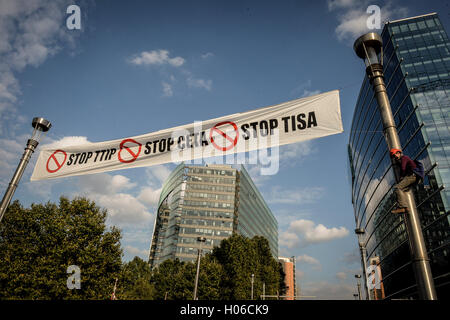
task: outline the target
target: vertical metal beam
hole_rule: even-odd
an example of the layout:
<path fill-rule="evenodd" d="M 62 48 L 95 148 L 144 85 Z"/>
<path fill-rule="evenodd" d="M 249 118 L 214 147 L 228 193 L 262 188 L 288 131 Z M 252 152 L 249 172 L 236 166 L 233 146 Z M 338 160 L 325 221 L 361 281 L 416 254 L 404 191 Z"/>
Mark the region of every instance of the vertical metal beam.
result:
<path fill-rule="evenodd" d="M 418 213 L 413 193 L 411 190 L 405 193 L 405 200 L 407 201 L 409 210 L 404 217 L 405 223 L 409 238 L 410 249 L 413 267 L 416 279 L 420 299 L 427 300 L 436 300 L 437 298 L 425 243 Z M 378 64 L 366 69 L 372 84 L 376 97 L 383 125 L 383 132 L 389 149 L 394 148 L 402 150 L 401 146 L 385 85 L 383 77 L 383 71 L 382 66 Z M 400 180 L 399 170 L 398 166 L 392 158 L 391 160 L 393 165 L 396 181 Z"/>

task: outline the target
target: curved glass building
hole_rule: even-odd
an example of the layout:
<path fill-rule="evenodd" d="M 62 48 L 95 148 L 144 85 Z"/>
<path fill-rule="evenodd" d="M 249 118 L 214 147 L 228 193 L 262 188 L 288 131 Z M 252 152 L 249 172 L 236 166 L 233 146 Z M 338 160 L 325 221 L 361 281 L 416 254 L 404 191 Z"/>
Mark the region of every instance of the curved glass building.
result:
<path fill-rule="evenodd" d="M 414 191 L 430 262 L 438 299 L 450 298 L 450 221 L 449 217 L 450 203 L 450 154 L 450 41 L 436 13 L 417 17 L 388 22 L 384 27 L 382 33 L 384 52 L 384 70 L 386 86 L 404 153 L 413 159 L 421 160 L 425 167 L 426 175 L 424 183 L 415 187 Z M 366 249 L 366 265 L 376 264 L 381 272 L 377 290 L 371 291 L 372 299 L 417 299 L 418 295 L 411 259 L 407 232 L 401 215 L 395 215 L 390 212 L 396 200 L 392 190 L 395 180 L 387 146 L 383 134 L 382 124 L 371 84 L 366 75 L 361 88 L 354 112 L 348 147 L 352 184 L 352 201 L 354 209 L 356 227 L 366 230 L 361 239 Z"/>
<path fill-rule="evenodd" d="M 201 244 L 203 252 L 210 252 L 214 246 L 218 246 L 222 240 L 236 233 L 243 235 L 250 238 L 256 235 L 264 236 L 268 240 L 273 256 L 277 259 L 278 249 L 278 223 L 243 166 L 238 170 L 226 165 L 196 166 L 181 164 L 170 174 L 162 189 L 160 197 L 150 250 L 149 263 L 152 268 L 167 259 L 178 259 L 182 261 L 195 261 L 200 247 L 197 237 L 206 237 L 206 242 Z"/>

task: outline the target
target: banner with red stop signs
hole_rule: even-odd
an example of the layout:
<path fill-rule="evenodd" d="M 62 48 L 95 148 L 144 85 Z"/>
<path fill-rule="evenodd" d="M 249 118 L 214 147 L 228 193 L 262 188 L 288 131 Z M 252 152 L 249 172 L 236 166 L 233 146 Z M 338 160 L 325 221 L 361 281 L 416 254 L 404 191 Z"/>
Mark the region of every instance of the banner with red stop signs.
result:
<path fill-rule="evenodd" d="M 97 173 L 128 168 L 148 166 L 173 162 L 189 161 L 197 159 L 225 156 L 294 143 L 326 136 L 343 132 L 340 108 L 339 90 L 332 91 L 275 105 L 204 121 L 197 121 L 191 124 L 181 126 L 133 137 L 103 142 L 73 145 L 65 147 L 61 146 L 57 149 L 45 149 L 40 152 L 31 180 L 38 180 Z"/>

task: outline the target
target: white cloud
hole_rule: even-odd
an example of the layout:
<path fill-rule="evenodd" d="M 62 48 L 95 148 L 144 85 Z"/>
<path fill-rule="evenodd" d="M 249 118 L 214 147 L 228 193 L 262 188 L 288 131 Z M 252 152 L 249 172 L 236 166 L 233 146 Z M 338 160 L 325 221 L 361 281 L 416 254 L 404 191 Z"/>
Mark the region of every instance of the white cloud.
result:
<path fill-rule="evenodd" d="M 131 57 L 127 61 L 132 64 L 141 66 L 142 65 L 156 65 L 160 66 L 165 65 L 169 65 L 173 67 L 180 67 L 184 65 L 186 61 L 183 57 L 170 57 L 170 53 L 168 50 L 158 49 L 160 50 L 144 51 Z M 212 80 L 197 78 L 193 76 L 192 72 L 183 68 L 180 68 L 180 72 L 185 76 L 187 86 L 191 88 L 201 88 L 210 91 L 212 88 Z M 167 81 L 162 81 L 161 83 L 163 87 L 163 96 L 169 97 L 173 95 L 173 85 Z M 207 53 L 200 56 L 204 59 L 214 55 L 211 53 Z M 175 77 L 171 74 L 169 78 L 171 82 L 175 82 Z"/>
<path fill-rule="evenodd" d="M 361 259 L 360 252 L 358 248 L 355 248 L 353 251 L 344 253 L 341 259 L 345 264 L 350 265 L 359 264 L 361 263 Z"/>
<path fill-rule="evenodd" d="M 77 145 L 90 144 L 91 142 L 84 136 L 67 136 L 57 140 L 51 140 L 40 147 L 43 149 L 54 149 Z"/>
<path fill-rule="evenodd" d="M 295 233 L 287 231 L 285 231 L 281 233 L 279 237 L 279 245 L 281 246 L 285 246 L 289 248 L 292 248 L 297 245 L 300 241 L 300 240 L 299 236 Z"/>
<path fill-rule="evenodd" d="M 145 169 L 145 172 L 148 178 L 148 182 L 150 186 L 156 187 L 160 187 L 167 179 L 171 173 L 172 172 L 167 166 L 163 165 L 155 165 L 157 166 L 152 166 Z"/>
<path fill-rule="evenodd" d="M 163 96 L 168 97 L 169 97 L 173 96 L 173 92 L 172 85 L 168 83 L 163 81 L 162 83 L 163 89 Z"/>
<path fill-rule="evenodd" d="M 146 204 L 155 209 L 156 209 L 157 202 L 158 203 L 161 191 L 161 188 L 157 189 L 153 189 L 152 187 L 145 187 L 143 188 L 142 188 L 137 198 L 142 202 Z"/>
<path fill-rule="evenodd" d="M 267 194 L 266 201 L 272 204 L 300 204 L 313 203 L 322 198 L 324 192 L 324 188 L 320 187 L 296 188 L 283 188 L 279 186 L 273 186 L 270 191 L 265 194 Z"/>
<path fill-rule="evenodd" d="M 336 275 L 337 278 L 341 280 L 346 280 L 347 278 L 347 273 L 345 272 L 337 272 Z"/>
<path fill-rule="evenodd" d="M 354 300 L 353 294 L 356 290 L 355 286 L 342 282 L 337 284 L 324 281 L 319 282 L 309 282 L 302 285 L 301 290 L 301 294 L 307 296 L 315 296 L 314 300 Z"/>
<path fill-rule="evenodd" d="M 108 209 L 108 221 L 112 224 L 121 226 L 138 225 L 150 225 L 153 215 L 148 211 L 146 206 L 133 196 L 129 194 L 122 193 L 101 195 L 90 195 L 90 197 L 96 199 L 99 205 Z"/>
<path fill-rule="evenodd" d="M 185 59 L 181 57 L 175 57 L 173 58 L 169 57 L 169 51 L 167 50 L 160 49 L 158 50 L 148 51 L 144 51 L 130 59 L 129 58 L 129 62 L 136 65 L 163 65 L 167 64 L 176 67 L 180 67 L 185 63 Z"/>
<path fill-rule="evenodd" d="M 302 83 L 296 87 L 292 90 L 291 89 L 290 95 L 293 96 L 301 98 L 307 97 L 321 93 L 321 91 L 316 89 L 317 90 L 311 90 L 312 82 L 310 79 L 303 83 Z"/>
<path fill-rule="evenodd" d="M 322 92 L 319 90 L 306 90 L 306 88 L 301 96 L 302 97 L 307 97 L 319 94 Z"/>
<path fill-rule="evenodd" d="M 121 191 L 128 190 L 136 186 L 136 183 L 132 183 L 129 178 L 121 175 L 111 175 L 107 173 L 97 173 L 99 174 L 85 175 L 79 177 L 79 185 L 81 189 L 85 192 L 92 194 L 107 195 L 112 195 L 117 193 Z"/>
<path fill-rule="evenodd" d="M 297 257 L 296 256 L 296 261 L 299 263 L 305 263 L 311 265 L 317 270 L 321 270 L 322 268 L 322 267 L 319 261 L 315 258 L 305 254 Z"/>
<path fill-rule="evenodd" d="M 353 9 L 355 10 L 350 10 L 341 16 L 339 19 L 340 22 L 335 31 L 339 40 L 346 40 L 353 41 L 357 39 L 361 35 L 365 33 L 369 32 L 367 25 L 367 20 L 368 16 L 364 10 L 358 9 Z"/>
<path fill-rule="evenodd" d="M 47 58 L 56 54 L 66 45 L 73 47 L 77 33 L 68 32 L 64 22 L 68 2 L 64 0 L 47 1 L 43 0 L 17 0 L 13 1 L 0 1 L 0 120 L 0 133 L 4 134 L 6 118 L 19 118 L 17 105 L 18 97 L 21 93 L 20 86 L 15 74 L 22 71 L 29 65 L 36 67 L 43 63 Z"/>
<path fill-rule="evenodd" d="M 297 281 L 297 283 L 299 279 L 303 279 L 305 276 L 305 272 L 301 270 L 298 268 L 297 267 L 295 272 Z"/>
<path fill-rule="evenodd" d="M 145 174 L 146 172 L 148 186 L 141 188 L 140 192 L 137 198 L 138 200 L 147 205 L 156 212 L 156 207 L 159 200 L 160 195 L 162 188 L 162 186 L 168 178 L 172 171 L 168 167 L 164 165 L 158 165 L 145 168 Z"/>
<path fill-rule="evenodd" d="M 14 76 L 12 72 L 8 71 L 0 72 L 0 112 L 4 111 L 10 106 L 7 102 L 11 103 L 15 103 L 17 101 L 17 97 L 20 92 L 19 85 L 17 80 Z"/>
<path fill-rule="evenodd" d="M 186 81 L 187 81 L 188 86 L 193 87 L 206 89 L 206 90 L 210 91 L 212 87 L 212 80 L 198 79 L 196 79 L 192 77 L 188 77 Z"/>
<path fill-rule="evenodd" d="M 270 148 L 270 156 L 267 158 L 270 159 L 270 164 L 261 165 L 261 163 L 255 164 L 248 164 L 245 166 L 256 186 L 261 188 L 273 175 L 262 175 L 263 168 L 267 168 L 278 160 L 278 170 L 295 166 L 302 162 L 307 157 L 317 152 L 317 150 L 314 146 L 312 141 L 304 141 L 297 143 L 288 145 L 284 145 L 277 148 Z M 248 163 L 254 163 L 258 162 L 258 151 L 252 151 L 248 153 Z"/>
<path fill-rule="evenodd" d="M 1 153 L 0 162 L 0 185 L 1 189 L 6 188 L 9 182 L 10 181 L 24 151 L 26 144 L 26 142 L 29 137 L 28 135 L 21 135 L 11 139 L 5 138 L 0 138 L 0 155 Z M 32 166 L 32 162 L 28 166 L 28 168 Z"/>
<path fill-rule="evenodd" d="M 125 247 L 124 245 L 124 255 L 127 256 L 127 255 L 131 257 L 132 256 L 137 256 L 146 261 L 148 259 L 149 255 L 149 250 L 143 249 L 138 248 L 130 245 L 126 245 Z"/>
<path fill-rule="evenodd" d="M 333 1 L 328 1 L 328 7 L 330 11 L 339 11 L 338 18 L 339 23 L 335 30 L 337 37 L 340 41 L 345 41 L 351 44 L 360 36 L 365 33 L 372 31 L 378 31 L 376 30 L 369 30 L 367 26 L 367 21 L 372 14 L 366 12 L 368 6 L 371 4 L 370 1 L 342 0 L 337 0 Z M 380 5 L 379 4 L 381 17 L 380 18 L 381 22 L 389 21 L 389 20 L 406 17 L 408 14 L 408 9 L 405 7 L 397 6 L 391 1 L 386 1 L 384 6 Z M 381 28 L 384 26 L 381 23 Z"/>
<path fill-rule="evenodd" d="M 349 234 L 349 231 L 344 227 L 335 228 L 337 227 L 328 228 L 321 224 L 317 224 L 311 220 L 299 219 L 291 222 L 287 230 L 281 233 L 279 240 L 280 244 L 289 248 L 292 248 L 298 246 L 306 246 L 312 244 L 322 243 L 345 237 Z"/>
<path fill-rule="evenodd" d="M 366 1 L 358 0 L 329 0 L 328 3 L 328 9 L 331 11 L 335 9 L 342 8 L 347 8 L 356 6 L 361 4 L 362 3 L 367 3 L 367 0 Z"/>
<path fill-rule="evenodd" d="M 305 141 L 288 145 L 281 146 L 279 149 L 280 166 L 291 166 L 296 165 L 307 157 L 318 151 L 314 146 L 312 141 Z"/>
<path fill-rule="evenodd" d="M 213 53 L 209 52 L 206 53 L 201 55 L 202 60 L 203 59 L 206 59 L 210 57 L 213 57 L 214 55 Z"/>
<path fill-rule="evenodd" d="M 148 206 L 130 192 L 137 187 L 136 183 L 131 181 L 129 178 L 122 175 L 113 175 L 106 173 L 99 173 L 97 174 L 80 176 L 78 179 L 79 194 L 83 195 L 93 200 L 99 205 L 107 209 L 108 213 L 107 223 L 121 227 L 139 226 L 143 227 L 145 226 L 150 227 L 150 223 L 154 216 L 149 210 Z"/>

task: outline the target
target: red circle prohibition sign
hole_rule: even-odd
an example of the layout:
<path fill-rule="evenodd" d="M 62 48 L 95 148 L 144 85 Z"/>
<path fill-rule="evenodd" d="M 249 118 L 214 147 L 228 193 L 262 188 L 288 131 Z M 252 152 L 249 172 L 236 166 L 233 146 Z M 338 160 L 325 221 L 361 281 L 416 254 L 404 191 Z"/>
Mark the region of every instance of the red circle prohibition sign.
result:
<path fill-rule="evenodd" d="M 135 161 L 139 155 L 141 151 L 142 144 L 141 144 L 136 141 L 132 139 L 124 139 L 120 144 L 120 149 L 118 154 L 118 158 L 120 162 L 125 163 L 131 163 Z M 125 143 L 130 143 L 135 144 L 139 146 L 138 152 L 136 154 L 131 150 L 130 145 L 125 145 Z M 121 153 L 124 149 L 125 150 L 131 155 L 131 158 L 126 160 L 122 158 Z"/>
<path fill-rule="evenodd" d="M 48 159 L 46 164 L 46 168 L 49 173 L 53 173 L 58 171 L 64 164 L 67 158 L 67 153 L 62 150 L 56 150 Z M 61 152 L 64 156 L 64 160 L 61 161 L 61 157 L 59 155 L 60 161 L 56 156 L 57 154 L 61 154 Z M 50 163 L 50 160 L 54 160 L 52 161 Z M 53 168 L 51 170 L 50 166 L 51 167 Z"/>
<path fill-rule="evenodd" d="M 227 151 L 233 148 L 237 143 L 239 135 L 238 129 L 237 125 L 233 122 L 229 121 L 224 121 L 215 125 L 210 131 L 210 139 L 213 146 L 219 150 L 223 151 Z M 216 132 L 223 136 L 225 139 L 231 142 L 231 144 L 227 146 L 223 147 L 220 146 L 215 143 L 214 139 L 213 135 L 212 137 L 213 132 Z M 236 133 L 236 135 L 234 139 L 221 130 L 217 128 L 217 127 L 228 124 L 231 125 Z"/>

